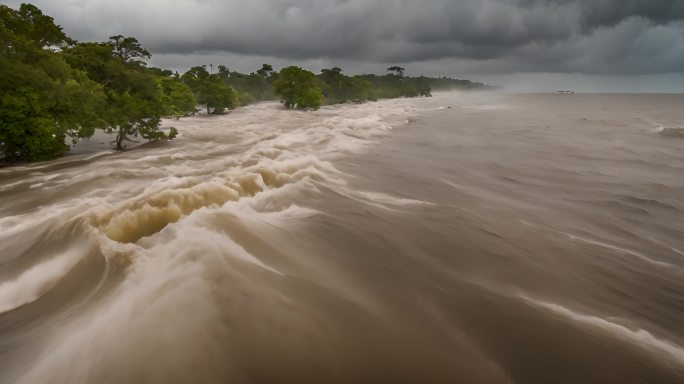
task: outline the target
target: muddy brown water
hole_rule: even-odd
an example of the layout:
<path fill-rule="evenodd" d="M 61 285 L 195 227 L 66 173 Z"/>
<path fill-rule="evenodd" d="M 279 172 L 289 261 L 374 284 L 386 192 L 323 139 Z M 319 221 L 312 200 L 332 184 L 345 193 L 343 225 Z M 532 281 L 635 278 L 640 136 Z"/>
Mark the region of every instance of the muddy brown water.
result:
<path fill-rule="evenodd" d="M 0 382 L 17 383 L 680 383 L 684 382 L 684 139 L 660 134 L 684 126 L 684 95 L 476 94 L 444 93 L 429 99 L 404 99 L 324 108 L 316 112 L 292 112 L 270 103 L 254 105 L 225 116 L 188 118 L 170 122 L 182 135 L 173 142 L 144 145 L 123 153 L 87 151 L 52 162 L 0 169 Z"/>

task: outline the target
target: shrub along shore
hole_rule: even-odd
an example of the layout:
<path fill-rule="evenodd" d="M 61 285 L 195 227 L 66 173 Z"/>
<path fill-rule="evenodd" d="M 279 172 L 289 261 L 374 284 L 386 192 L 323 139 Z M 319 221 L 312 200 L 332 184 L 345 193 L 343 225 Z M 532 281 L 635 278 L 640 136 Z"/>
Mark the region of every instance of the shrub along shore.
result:
<path fill-rule="evenodd" d="M 218 114 L 256 101 L 279 100 L 288 108 L 311 110 L 330 104 L 373 101 L 383 98 L 431 96 L 432 90 L 489 88 L 483 84 L 449 78 L 413 77 L 405 76 L 403 67 L 391 66 L 385 75 L 368 74 L 352 76 L 345 75 L 340 68 L 323 69 L 318 75 L 296 66 L 287 67 L 277 71 L 268 64 L 249 74 L 232 71 L 223 65 L 196 66 L 184 73 L 146 66 L 151 54 L 133 37 L 113 36 L 106 42 L 78 42 L 67 36 L 51 17 L 45 15 L 34 5 L 22 4 L 18 10 L 0 4 L 0 162 L 49 160 L 60 156 L 70 149 L 69 140 L 91 137 L 97 129 L 112 134 L 117 149 L 122 150 L 135 139 L 150 140 L 173 139 L 177 132 L 172 128 L 166 132 L 159 129 L 161 118 L 194 115 L 201 104 L 209 114 Z"/>

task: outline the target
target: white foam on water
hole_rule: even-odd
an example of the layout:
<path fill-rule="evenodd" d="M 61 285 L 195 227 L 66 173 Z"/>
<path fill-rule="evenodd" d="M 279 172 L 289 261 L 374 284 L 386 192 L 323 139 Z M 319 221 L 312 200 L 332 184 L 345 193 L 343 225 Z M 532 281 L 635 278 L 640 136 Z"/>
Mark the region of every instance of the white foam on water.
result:
<path fill-rule="evenodd" d="M 83 160 L 86 161 L 99 157 L 109 154 L 112 154 L 117 152 L 114 150 L 107 150 L 105 151 L 100 151 L 84 158 Z"/>
<path fill-rule="evenodd" d="M 405 198 L 397 197 L 382 193 L 376 192 L 357 191 L 352 193 L 366 200 L 386 205 L 403 206 L 424 206 L 435 205 L 432 203 L 427 201 Z"/>
<path fill-rule="evenodd" d="M 201 251 L 205 249 L 209 252 L 217 252 L 227 258 L 234 258 L 248 263 L 278 275 L 284 275 L 283 273 L 267 265 L 255 256 L 250 253 L 243 247 L 230 238 L 228 234 L 211 230 L 203 225 L 203 216 L 199 214 L 181 222 L 174 228 L 166 233 L 160 233 L 161 241 L 154 239 L 149 240 L 150 247 L 143 252 L 151 258 L 161 254 L 168 254 L 182 250 L 191 251 Z M 186 235 L 190 233 L 190 238 Z"/>
<path fill-rule="evenodd" d="M 9 183 L 4 185 L 0 185 L 0 192 L 7 191 L 8 191 L 16 187 L 25 183 L 26 183 L 26 181 L 22 179 L 19 180 L 15 182 L 11 183 Z"/>
<path fill-rule="evenodd" d="M 233 135 L 235 131 L 251 133 L 243 142 L 248 147 L 230 156 L 230 166 L 222 167 L 227 161 L 219 157 L 206 161 L 202 166 L 209 172 L 213 171 L 211 180 L 199 177 L 157 177 L 141 192 L 129 199 L 90 210 L 90 221 L 115 241 L 134 242 L 143 237 L 149 236 L 201 208 L 209 207 L 218 208 L 230 201 L 237 201 L 289 185 L 315 181 L 341 185 L 345 184 L 333 162 L 339 155 L 360 150 L 369 144 L 374 137 L 384 135 L 392 129 L 391 121 L 405 120 L 406 108 L 378 103 L 364 108 L 349 108 L 342 113 L 333 109 L 310 113 L 287 111 L 272 108 L 254 107 L 251 114 L 240 113 L 212 118 L 188 119 L 178 126 L 180 131 L 194 132 L 198 130 L 215 135 Z M 386 204 L 399 205 L 417 204 L 410 200 L 377 195 L 373 197 Z M 136 162 L 154 162 L 169 157 L 167 153 L 139 157 Z M 179 170 L 178 165 L 167 169 Z M 332 115 L 322 119 L 320 115 Z"/>
<path fill-rule="evenodd" d="M 638 258 L 639 259 L 648 262 L 648 263 L 662 267 L 673 267 L 673 265 L 669 263 L 655 260 L 635 251 L 617 246 L 610 244 L 586 238 L 568 233 L 559 231 L 558 233 L 564 234 L 570 238 L 570 239 L 580 241 L 585 243 L 602 247 Z"/>
<path fill-rule="evenodd" d="M 46 293 L 78 263 L 84 256 L 84 248 L 74 248 L 31 267 L 12 280 L 0 283 L 0 313 L 4 313 L 35 301 Z"/>
<path fill-rule="evenodd" d="M 556 315 L 607 334 L 641 348 L 646 349 L 659 356 L 668 358 L 672 361 L 680 365 L 684 365 L 684 349 L 680 346 L 668 340 L 659 339 L 649 332 L 643 329 L 639 329 L 633 330 L 600 317 L 579 313 L 561 305 L 533 299 L 523 295 L 518 296 L 535 307 L 547 310 Z"/>
<path fill-rule="evenodd" d="M 231 351 L 230 343 L 248 348 L 256 337 L 273 338 L 281 325 L 278 316 L 297 316 L 286 311 L 293 304 L 263 281 L 263 272 L 275 279 L 281 278 L 283 273 L 261 261 L 224 233 L 205 227 L 204 219 L 215 212 L 204 209 L 140 242 L 143 247 L 129 244 L 125 246 L 135 250 L 131 269 L 120 286 L 94 310 L 55 330 L 50 346 L 35 362 L 31 370 L 23 372 L 16 382 L 23 383 L 47 382 L 133 382 L 139 380 L 141 372 L 152 372 L 145 382 L 215 382 L 217 377 L 230 377 L 240 364 L 241 350 Z M 69 369 L 62 368 L 69 363 Z"/>
<path fill-rule="evenodd" d="M 282 279 L 285 273 L 267 263 L 269 255 L 259 255 L 230 236 L 248 221 L 284 228 L 321 212 L 292 203 L 303 193 L 311 193 L 320 183 L 334 189 L 345 185 L 343 174 L 334 165 L 339 156 L 365 150 L 372 140 L 389 132 L 394 124 L 402 124 L 413 111 L 405 106 L 409 101 L 395 101 L 348 107 L 325 108 L 317 112 L 284 111 L 268 103 L 239 110 L 229 116 L 188 118 L 173 123 L 187 140 L 183 158 L 172 158 L 179 149 L 156 148 L 153 153 L 130 151 L 107 159 L 107 165 L 88 164 L 87 168 L 63 169 L 62 182 L 98 185 L 97 195 L 86 199 L 79 196 L 21 216 L 0 219 L 0 229 L 27 230 L 48 220 L 80 220 L 94 229 L 100 237 L 100 250 L 106 259 L 125 258 L 131 262 L 122 281 L 89 312 L 75 317 L 54 332 L 28 372 L 18 372 L 20 382 L 131 382 L 139 379 L 140 372 L 150 372 L 149 382 L 208 382 L 202 379 L 220 377 L 235 378 L 244 349 L 264 344 L 276 337 L 309 342 L 317 337 L 316 322 L 268 281 Z M 23 274 L 0 290 L 6 309 L 35 300 L 79 262 L 80 253 L 58 257 Z M 392 205 L 420 204 L 412 200 L 383 195 L 368 195 Z M 201 141 L 211 136 L 211 143 L 205 147 Z M 31 183 L 44 181 L 38 176 Z M 220 216 L 229 212 L 234 218 Z M 238 220 L 233 230 L 231 220 Z M 148 367 L 167 367 L 162 370 Z"/>
<path fill-rule="evenodd" d="M 37 215 L 35 212 L 4 217 L 0 218 L 0 240 L 9 238 L 23 232 L 37 228 L 42 226 L 49 222 L 61 225 L 72 219 L 80 213 L 92 206 L 93 199 L 86 198 L 75 204 L 63 204 L 40 207 Z"/>
<path fill-rule="evenodd" d="M 295 205 L 291 205 L 282 210 L 274 211 L 263 211 L 252 208 L 256 204 L 249 202 L 244 203 L 228 203 L 219 211 L 223 211 L 238 215 L 241 219 L 249 219 L 256 220 L 279 226 L 285 224 L 295 223 L 299 222 L 303 219 L 323 214 L 322 212 L 312 209 Z"/>

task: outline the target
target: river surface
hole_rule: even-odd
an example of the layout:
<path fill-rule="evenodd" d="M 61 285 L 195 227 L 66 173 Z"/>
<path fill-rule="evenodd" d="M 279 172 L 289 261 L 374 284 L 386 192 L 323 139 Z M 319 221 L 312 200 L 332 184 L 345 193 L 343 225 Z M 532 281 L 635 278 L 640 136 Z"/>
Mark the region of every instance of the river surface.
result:
<path fill-rule="evenodd" d="M 120 154 L 109 151 L 73 155 L 51 162 L 0 169 L 0 383 L 684 383 L 684 139 L 659 134 L 664 129 L 684 126 L 684 95 L 533 95 L 448 93 L 428 99 L 406 99 L 330 107 L 314 112 L 287 111 L 274 103 L 255 104 L 224 116 L 205 116 L 169 121 L 182 134 L 175 141 L 142 145 Z"/>

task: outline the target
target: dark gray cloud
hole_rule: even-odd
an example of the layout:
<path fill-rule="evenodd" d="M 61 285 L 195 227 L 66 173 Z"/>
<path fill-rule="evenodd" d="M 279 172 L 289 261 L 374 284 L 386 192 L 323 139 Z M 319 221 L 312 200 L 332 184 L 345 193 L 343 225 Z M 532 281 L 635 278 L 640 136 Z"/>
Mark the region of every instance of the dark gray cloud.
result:
<path fill-rule="evenodd" d="M 630 17 L 638 17 L 650 20 L 655 23 L 662 24 L 684 19 L 684 3 L 680 0 L 579 0 L 581 7 L 581 24 L 585 29 L 598 27 L 613 26 Z M 557 0 L 558 3 L 570 3 L 577 2 L 577 0 Z M 533 3 L 541 1 L 539 0 L 532 0 L 528 1 L 522 0 L 526 3 Z"/>
<path fill-rule="evenodd" d="M 176 66 L 185 65 L 183 57 L 206 57 L 271 58 L 276 61 L 301 61 L 307 63 L 348 62 L 362 68 L 367 64 L 410 63 L 420 68 L 442 68 L 444 74 L 463 73 L 567 72 L 595 74 L 647 74 L 684 72 L 684 0 L 296 0 L 117 0 L 46 0 L 33 2 L 55 18 L 69 33 L 82 40 L 102 40 L 115 33 L 137 36 L 149 50 L 163 58 L 176 60 Z"/>

